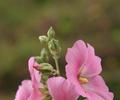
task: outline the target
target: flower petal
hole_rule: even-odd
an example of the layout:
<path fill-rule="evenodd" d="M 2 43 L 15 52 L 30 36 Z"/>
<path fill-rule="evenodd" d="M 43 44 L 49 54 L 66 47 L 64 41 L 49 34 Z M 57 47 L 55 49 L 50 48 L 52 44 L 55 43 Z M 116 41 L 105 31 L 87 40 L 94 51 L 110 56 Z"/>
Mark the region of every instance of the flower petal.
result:
<path fill-rule="evenodd" d="M 76 89 L 76 90 L 78 93 L 78 94 L 83 96 L 86 97 L 85 91 L 84 90 L 80 84 L 79 80 L 78 82 L 77 72 L 74 67 L 70 66 L 71 65 L 66 65 L 66 74 L 67 78 L 71 83 L 75 85 Z"/>
<path fill-rule="evenodd" d="M 34 57 L 31 57 L 28 62 L 28 65 L 31 78 L 32 79 L 33 87 L 37 89 L 38 88 L 39 88 L 40 81 L 41 77 L 41 73 L 40 75 L 39 71 L 37 71 L 34 67 L 34 66 L 36 63 Z"/>
<path fill-rule="evenodd" d="M 62 77 L 51 77 L 53 78 L 49 78 L 47 82 L 48 87 L 49 91 L 49 92 L 51 95 L 53 99 L 54 100 L 59 100 L 57 99 L 62 100 L 77 100 L 78 96 L 77 92 L 76 92 L 73 84 L 72 84 L 67 80 Z"/>
<path fill-rule="evenodd" d="M 78 40 L 78 41 L 74 43 L 73 47 L 68 49 L 66 56 L 66 59 L 67 63 L 71 64 L 69 65 L 75 65 L 72 67 L 80 67 L 83 63 L 86 57 L 86 54 L 87 50 L 86 45 L 82 40 Z"/>
<path fill-rule="evenodd" d="M 109 90 L 102 77 L 98 75 L 99 76 L 92 77 L 94 78 L 89 79 L 89 83 L 85 85 L 84 86 L 84 87 L 88 93 L 88 94 L 92 94 L 90 93 L 93 92 L 92 95 L 97 95 L 102 98 L 104 99 L 102 100 L 113 100 L 113 95 L 110 91 L 109 93 Z M 97 99 L 92 99 L 95 100 L 99 100 Z"/>
<path fill-rule="evenodd" d="M 24 80 L 23 82 L 22 80 L 22 85 L 20 85 L 16 94 L 15 100 L 28 100 L 28 99 L 30 96 L 32 92 L 32 84 L 31 80 Z"/>
<path fill-rule="evenodd" d="M 31 95 L 28 100 L 44 100 L 44 96 L 41 94 L 39 90 L 33 90 Z"/>
<path fill-rule="evenodd" d="M 90 77 L 92 77 L 97 75 L 101 73 L 102 69 L 101 64 L 101 60 L 97 55 L 96 57 L 94 49 L 89 43 L 88 45 L 88 49 L 87 47 L 88 51 L 87 58 L 83 65 L 81 66 L 84 66 L 81 72 L 81 76 Z"/>
<path fill-rule="evenodd" d="M 89 93 L 90 96 L 84 100 L 106 100 L 104 99 L 98 95 L 94 93 L 89 91 L 88 95 Z"/>

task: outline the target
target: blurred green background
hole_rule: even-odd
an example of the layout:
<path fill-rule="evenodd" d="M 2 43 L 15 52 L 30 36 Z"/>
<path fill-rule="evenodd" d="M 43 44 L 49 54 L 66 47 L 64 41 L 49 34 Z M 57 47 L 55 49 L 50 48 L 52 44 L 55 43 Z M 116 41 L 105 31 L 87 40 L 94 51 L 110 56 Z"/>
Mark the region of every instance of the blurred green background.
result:
<path fill-rule="evenodd" d="M 103 70 L 102 74 L 111 91 L 115 93 L 115 100 L 120 100 L 120 0 L 0 0 L 0 100 L 13 100 L 16 91 L 21 80 L 29 78 L 29 73 L 27 67 L 27 61 L 30 56 L 35 56 L 39 54 L 41 47 L 38 38 L 39 35 L 45 34 L 51 25 L 55 29 L 57 38 L 61 41 L 61 44 L 63 48 L 62 57 L 60 61 L 61 69 L 64 69 L 65 62 L 64 57 L 67 48 L 72 46 L 76 40 L 81 39 L 88 42 L 94 46 L 96 50 L 96 54 L 102 58 L 102 62 Z"/>

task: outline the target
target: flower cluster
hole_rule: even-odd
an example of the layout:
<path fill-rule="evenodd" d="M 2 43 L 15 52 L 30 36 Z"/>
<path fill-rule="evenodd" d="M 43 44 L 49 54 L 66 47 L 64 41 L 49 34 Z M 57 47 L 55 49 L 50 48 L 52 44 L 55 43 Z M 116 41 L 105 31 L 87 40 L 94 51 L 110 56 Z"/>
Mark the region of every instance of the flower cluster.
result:
<path fill-rule="evenodd" d="M 55 39 L 55 32 L 51 27 L 48 31 L 46 36 L 40 36 L 39 39 L 42 45 L 43 45 L 43 49 L 41 51 L 40 56 L 30 57 L 29 61 L 28 62 L 28 67 L 30 74 L 31 79 L 29 80 L 23 80 L 20 86 L 19 87 L 15 97 L 15 100 L 113 100 L 113 93 L 108 91 L 109 90 L 103 79 L 100 75 L 100 74 L 102 70 L 101 64 L 101 60 L 97 55 L 96 57 L 94 49 L 90 44 L 86 44 L 83 40 L 77 40 L 79 41 L 75 42 L 72 48 L 68 48 L 65 58 L 67 63 L 65 67 L 66 69 L 66 76 L 67 78 L 62 77 L 60 71 L 58 61 L 60 57 L 61 48 L 59 44 L 59 41 Z M 54 67 L 50 64 L 49 63 L 49 58 L 51 57 L 54 59 L 55 63 L 55 67 Z"/>

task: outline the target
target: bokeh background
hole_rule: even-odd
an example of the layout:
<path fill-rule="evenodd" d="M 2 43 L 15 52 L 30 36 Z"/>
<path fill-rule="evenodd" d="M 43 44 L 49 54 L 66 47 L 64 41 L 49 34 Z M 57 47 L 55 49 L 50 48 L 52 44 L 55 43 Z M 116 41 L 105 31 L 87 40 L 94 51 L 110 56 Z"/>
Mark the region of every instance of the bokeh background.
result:
<path fill-rule="evenodd" d="M 120 0 L 0 0 L 0 100 L 13 100 L 17 89 L 19 84 L 20 84 L 21 80 L 29 78 L 29 73 L 27 67 L 27 61 L 30 56 L 35 56 L 40 54 L 41 45 L 38 39 L 38 35 L 45 35 L 50 26 L 53 26 L 56 32 L 56 37 L 61 41 L 62 51 L 62 57 L 60 60 L 61 68 L 63 71 L 65 63 L 64 56 L 68 47 L 71 47 L 76 40 L 81 39 L 88 42 L 94 46 L 96 50 L 96 54 L 102 58 L 102 62 L 103 70 L 102 75 L 104 78 L 111 91 L 115 93 L 115 100 L 120 100 Z"/>

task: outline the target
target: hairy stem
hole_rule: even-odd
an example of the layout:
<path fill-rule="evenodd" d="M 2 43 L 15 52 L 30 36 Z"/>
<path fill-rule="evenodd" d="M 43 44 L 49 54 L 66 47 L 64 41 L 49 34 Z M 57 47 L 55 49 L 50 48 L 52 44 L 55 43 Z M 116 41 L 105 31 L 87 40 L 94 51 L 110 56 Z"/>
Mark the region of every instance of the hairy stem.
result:
<path fill-rule="evenodd" d="M 58 60 L 57 58 L 54 58 L 56 67 L 57 73 L 59 75 L 60 75 L 60 71 L 59 67 Z"/>

